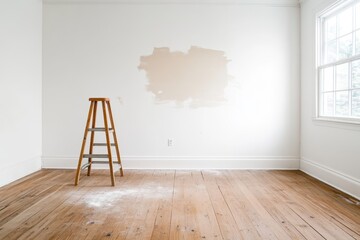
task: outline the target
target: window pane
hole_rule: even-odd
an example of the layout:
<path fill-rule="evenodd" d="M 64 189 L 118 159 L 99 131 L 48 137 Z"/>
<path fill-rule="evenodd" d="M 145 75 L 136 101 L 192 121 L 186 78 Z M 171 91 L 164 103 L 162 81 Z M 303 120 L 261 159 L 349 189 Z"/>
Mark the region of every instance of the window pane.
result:
<path fill-rule="evenodd" d="M 334 89 L 333 84 L 334 80 L 333 67 L 330 67 L 323 70 L 323 91 L 333 91 Z"/>
<path fill-rule="evenodd" d="M 355 54 L 359 54 L 360 52 L 360 31 L 356 31 L 355 36 Z M 359 17 L 360 19 L 360 16 Z"/>
<path fill-rule="evenodd" d="M 352 115 L 356 117 L 360 117 L 360 90 L 356 90 L 352 91 Z"/>
<path fill-rule="evenodd" d="M 360 60 L 356 60 L 358 61 L 353 61 L 352 64 L 352 71 L 351 69 L 352 77 L 352 88 L 360 88 Z"/>
<path fill-rule="evenodd" d="M 326 116 L 333 116 L 334 108 L 334 93 L 332 92 L 328 93 L 324 93 L 323 96 L 323 115 Z"/>
<path fill-rule="evenodd" d="M 359 28 L 360 28 L 360 4 L 359 2 L 356 6 L 356 29 Z"/>
<path fill-rule="evenodd" d="M 336 92 L 336 98 L 335 115 L 338 116 L 348 116 L 349 114 L 349 92 L 347 91 L 342 91 L 340 92 Z"/>
<path fill-rule="evenodd" d="M 349 8 L 344 11 L 343 10 L 340 14 L 339 13 L 337 18 L 338 22 L 338 37 L 339 37 L 351 32 L 352 30 L 352 8 Z"/>
<path fill-rule="evenodd" d="M 325 62 L 328 63 L 335 62 L 337 59 L 337 53 L 336 40 L 332 40 L 332 41 L 327 42 L 326 47 L 326 52 L 325 50 L 326 55 L 325 58 Z"/>
<path fill-rule="evenodd" d="M 325 20 L 325 38 L 327 41 L 332 40 L 336 38 L 336 16 L 333 17 L 329 19 Z"/>
<path fill-rule="evenodd" d="M 348 63 L 344 63 L 346 64 L 337 65 L 336 68 L 336 90 L 343 90 L 348 89 L 349 85 L 348 68 Z"/>
<path fill-rule="evenodd" d="M 352 56 L 352 34 L 349 34 L 345 36 L 338 39 L 339 46 L 338 53 L 338 58 L 341 59 L 347 58 Z"/>

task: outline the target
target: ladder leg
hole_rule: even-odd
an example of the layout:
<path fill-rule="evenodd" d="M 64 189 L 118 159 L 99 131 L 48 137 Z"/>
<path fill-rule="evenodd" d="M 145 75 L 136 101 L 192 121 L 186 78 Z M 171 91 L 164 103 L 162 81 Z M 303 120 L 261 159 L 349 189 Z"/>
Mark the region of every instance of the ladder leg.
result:
<path fill-rule="evenodd" d="M 88 129 L 90 124 L 91 116 L 93 110 L 94 104 L 95 103 L 91 102 L 89 110 L 88 115 L 87 121 L 84 134 L 82 145 L 79 158 L 77 169 L 75 179 L 75 186 L 78 185 L 79 181 L 80 173 L 81 169 L 81 165 L 85 148 L 87 135 L 88 133 Z"/>
<path fill-rule="evenodd" d="M 106 136 L 106 140 L 108 155 L 110 171 L 111 180 L 112 186 L 115 186 L 115 179 L 113 169 L 112 157 L 111 152 L 111 144 L 109 134 L 108 119 L 107 121 L 106 108 L 105 101 L 102 101 L 103 115 L 104 119 L 105 131 Z"/>
<path fill-rule="evenodd" d="M 109 115 L 111 126 L 113 129 L 113 137 L 115 145 L 116 152 L 117 156 L 118 163 L 120 164 L 120 176 L 123 176 L 123 169 L 120 154 L 117 138 L 116 134 L 115 125 L 113 119 L 112 112 L 110 104 L 110 102 L 106 102 L 108 107 Z"/>
<path fill-rule="evenodd" d="M 95 100 L 94 105 L 92 120 L 92 128 L 95 128 L 96 124 L 97 105 L 97 100 L 96 102 Z M 93 147 L 95 131 L 92 131 L 91 134 L 89 150 L 89 154 L 92 154 L 93 152 Z M 92 158 L 88 158 L 88 162 L 91 164 L 88 167 L 87 176 L 90 176 L 91 168 L 91 166 Z"/>

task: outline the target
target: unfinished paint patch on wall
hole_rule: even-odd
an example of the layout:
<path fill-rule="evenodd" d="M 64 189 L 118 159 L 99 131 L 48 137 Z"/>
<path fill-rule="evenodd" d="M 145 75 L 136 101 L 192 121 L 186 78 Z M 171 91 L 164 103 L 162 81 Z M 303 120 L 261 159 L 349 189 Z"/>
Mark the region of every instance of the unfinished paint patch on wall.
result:
<path fill-rule="evenodd" d="M 177 51 L 171 52 L 169 48 L 165 47 L 161 48 L 154 48 L 153 53 L 148 56 L 141 56 L 138 69 L 145 70 L 148 81 L 147 90 L 154 94 L 158 103 L 175 102 L 179 107 L 188 102 L 190 107 L 216 106 L 227 101 L 224 95 L 230 77 L 227 72 L 227 64 L 229 61 L 226 57 L 223 51 L 214 50 L 192 46 L 187 53 Z"/>

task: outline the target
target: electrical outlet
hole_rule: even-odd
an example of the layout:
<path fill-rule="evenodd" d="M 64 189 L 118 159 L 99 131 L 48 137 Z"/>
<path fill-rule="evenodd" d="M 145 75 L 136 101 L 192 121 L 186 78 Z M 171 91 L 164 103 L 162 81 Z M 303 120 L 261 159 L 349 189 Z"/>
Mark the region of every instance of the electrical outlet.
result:
<path fill-rule="evenodd" d="M 169 138 L 168 141 L 168 147 L 172 147 L 174 144 L 174 140 L 171 138 Z"/>

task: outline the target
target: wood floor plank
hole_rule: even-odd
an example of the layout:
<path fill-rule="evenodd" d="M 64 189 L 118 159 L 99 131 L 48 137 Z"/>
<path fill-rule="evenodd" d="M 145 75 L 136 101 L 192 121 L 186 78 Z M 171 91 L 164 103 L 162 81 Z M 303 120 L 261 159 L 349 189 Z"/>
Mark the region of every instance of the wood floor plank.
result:
<path fill-rule="evenodd" d="M 293 188 L 287 188 L 287 192 L 280 192 L 277 196 L 282 197 L 282 201 L 285 201 L 292 211 L 305 221 L 308 224 L 322 236 L 326 239 L 353 239 L 352 237 L 332 222 L 327 214 L 317 207 L 318 203 L 314 202 L 308 200 L 307 196 L 297 189 Z M 288 186 L 286 182 L 282 182 L 277 179 L 278 175 L 274 174 L 270 175 L 269 173 L 269 178 L 276 184 L 283 185 L 284 187 Z M 293 201 L 297 199 L 299 201 Z"/>
<path fill-rule="evenodd" d="M 42 180 L 46 179 L 48 181 L 53 178 L 56 178 L 62 175 L 61 174 L 60 171 L 45 171 L 41 175 L 42 171 L 34 173 L 34 176 L 31 175 L 25 178 L 21 181 L 17 181 L 6 186 L 0 189 L 0 204 L 1 218 L 4 219 L 6 214 L 4 212 L 7 208 L 20 200 L 25 198 L 29 198 L 37 194 L 44 189 L 49 188 L 48 184 L 42 184 Z M 0 224 L 1 226 L 1 219 Z"/>
<path fill-rule="evenodd" d="M 64 200 L 62 197 L 64 193 L 62 190 L 62 186 L 55 186 L 54 189 L 50 188 L 49 194 L 45 197 L 31 206 L 20 214 L 13 218 L 9 221 L 3 225 L 2 225 L 0 233 L 0 240 L 3 236 L 4 239 L 18 239 L 25 232 L 42 219 L 47 217 L 51 213 L 52 209 L 50 208 L 46 208 L 43 206 L 49 206 L 45 204 L 49 200 L 51 200 L 53 204 L 57 205 L 62 203 Z"/>
<path fill-rule="evenodd" d="M 23 211 L 29 207 L 27 206 L 37 202 L 54 190 L 60 186 L 54 185 L 49 185 L 39 184 L 37 185 L 32 185 L 26 188 L 26 191 L 19 193 L 17 198 L 15 194 L 8 198 L 3 202 L 4 206 L 0 211 L 0 227 L 4 223 L 15 217 Z M 63 174 L 62 173 L 55 175 L 50 179 L 57 178 Z"/>
<path fill-rule="evenodd" d="M 287 191 L 287 189 L 281 186 L 274 184 L 266 178 L 266 171 L 257 171 L 255 172 L 251 172 L 252 176 L 252 181 L 256 181 L 260 187 L 255 190 L 259 199 L 267 210 L 271 215 L 287 233 L 292 239 L 317 239 L 322 240 L 325 239 L 308 224 L 301 218 L 290 209 L 277 195 L 278 192 Z"/>
<path fill-rule="evenodd" d="M 341 224 L 339 226 L 351 229 L 357 235 L 360 237 L 360 227 L 358 223 L 360 218 L 359 211 L 356 210 L 359 209 L 359 205 L 354 205 L 355 201 L 353 202 L 348 200 L 349 198 L 353 199 L 353 198 L 341 192 L 310 177 L 305 177 L 302 173 L 296 174 L 293 178 L 299 180 L 295 183 L 296 187 L 295 190 L 305 197 L 306 195 L 308 200 L 315 202 L 320 200 L 321 204 L 317 204 L 315 205 L 330 217 L 330 218 L 335 220 Z M 315 191 L 319 191 L 323 194 L 316 194 L 318 195 L 311 194 Z M 330 195 L 334 201 L 327 201 Z M 301 181 L 302 186 L 306 186 L 306 188 L 298 186 Z M 285 172 L 281 174 L 282 176 L 287 175 L 287 173 Z M 340 207 L 343 211 L 337 211 Z"/>
<path fill-rule="evenodd" d="M 26 234 L 22 235 L 19 239 L 50 239 L 56 236 L 60 236 L 64 237 L 66 234 L 62 234 L 62 231 L 68 231 L 71 227 L 71 222 L 79 222 L 73 220 L 78 217 L 73 213 L 79 212 L 80 209 L 84 210 L 84 212 L 89 213 L 87 206 L 84 207 L 83 205 L 87 205 L 87 199 L 93 195 L 91 194 L 98 194 L 93 189 L 99 182 L 99 176 L 97 177 L 88 178 L 80 184 L 78 191 L 73 194 L 63 203 L 54 209 L 54 210 L 48 218 L 44 219 L 32 228 L 30 231 L 34 231 L 32 235 Z M 84 224 L 80 224 L 83 229 L 83 232 L 88 232 L 91 230 L 86 226 L 90 225 L 94 228 L 101 222 L 97 219 L 88 221 Z M 118 185 L 123 185 L 129 177 L 120 179 L 124 181 L 119 181 Z M 103 187 L 106 191 L 111 192 L 113 188 L 109 187 Z M 73 176 L 71 176 L 71 182 L 73 181 Z M 70 188 L 73 188 L 72 183 L 71 183 Z M 97 191 L 102 188 L 97 187 Z M 36 229 L 41 229 L 41 231 L 36 231 Z M 100 179 L 104 179 L 101 175 Z"/>
<path fill-rule="evenodd" d="M 261 239 L 269 237 L 273 237 L 266 235 L 262 237 L 260 232 L 258 230 L 259 225 L 254 224 L 254 217 L 259 218 L 259 216 L 256 216 L 256 212 L 254 215 L 254 209 L 250 209 L 250 203 L 244 196 L 242 192 L 236 191 L 233 185 L 234 181 L 230 178 L 230 180 L 227 176 L 227 170 L 217 177 L 217 181 L 218 187 L 220 191 L 236 222 L 238 228 L 240 232 L 244 239 Z"/>
<path fill-rule="evenodd" d="M 139 195 L 133 190 L 142 184 L 144 177 L 148 174 L 140 174 L 134 171 L 127 171 L 127 175 L 120 179 L 118 184 L 114 187 L 110 187 L 108 181 L 108 173 L 106 173 L 107 179 L 107 185 L 100 186 L 88 196 L 78 203 L 80 209 L 85 209 L 82 211 L 77 211 L 77 213 L 74 217 L 78 219 L 75 223 L 70 226 L 71 234 L 67 236 L 71 239 L 79 238 L 80 239 L 100 239 L 105 236 L 115 239 L 117 235 L 122 234 L 126 235 L 130 221 L 126 219 L 124 213 L 131 212 L 134 207 L 134 203 Z M 81 235 L 77 234 L 78 230 L 76 229 L 82 229 Z M 70 231 L 65 231 L 62 235 L 66 235 Z M 122 221 L 120 226 L 119 219 Z M 82 215 L 78 213 L 83 213 Z"/>
<path fill-rule="evenodd" d="M 354 216 L 357 220 L 360 216 L 360 212 L 357 211 L 360 205 L 360 200 L 353 197 L 337 189 L 310 176 L 305 173 L 300 171 L 296 171 L 296 176 L 293 178 L 297 179 L 297 183 L 301 183 L 308 187 L 302 189 L 317 189 L 321 197 L 330 197 L 334 200 L 329 203 L 337 205 L 343 207 L 346 213 L 351 213 L 350 216 Z M 281 175 L 285 175 L 287 179 L 292 176 L 288 174 L 287 175 L 287 171 L 283 171 Z"/>
<path fill-rule="evenodd" d="M 1 201 L 5 199 L 4 197 L 8 194 L 10 194 L 13 192 L 17 191 L 19 192 L 24 190 L 24 184 L 25 186 L 26 182 L 31 183 L 39 182 L 41 178 L 49 174 L 56 175 L 59 173 L 56 171 L 40 170 L 36 172 L 24 177 L 6 185 L 1 187 L 0 189 L 0 193 L 2 197 Z"/>
<path fill-rule="evenodd" d="M 212 170 L 212 171 L 206 170 L 208 171 L 202 171 L 204 178 L 205 185 L 210 197 L 213 208 L 216 214 L 217 222 L 218 222 L 221 233 L 224 240 L 241 239 L 245 239 L 246 236 L 243 236 L 236 223 L 236 221 L 223 195 L 218 186 L 216 177 L 223 172 L 217 171 Z"/>
<path fill-rule="evenodd" d="M 159 207 L 162 200 L 171 201 L 172 197 L 174 176 L 172 175 L 164 175 L 162 171 L 154 171 L 153 174 L 146 179 L 140 194 L 141 196 L 140 201 L 137 202 L 138 208 L 135 214 L 135 220 L 132 225 L 125 239 L 151 239 L 153 232 L 157 233 L 161 229 L 155 228 Z M 164 185 L 158 183 L 162 183 L 163 181 Z M 167 224 L 169 225 L 169 221 Z"/>
<path fill-rule="evenodd" d="M 115 190 L 108 193 L 107 194 L 104 188 L 105 194 L 110 195 L 110 199 L 112 199 L 111 205 L 107 207 L 105 213 L 110 210 L 113 214 L 106 214 L 106 217 L 103 223 L 99 225 L 98 229 L 87 235 L 87 239 L 124 239 L 129 229 L 130 222 L 128 219 L 125 224 L 126 215 L 130 212 L 132 215 L 134 207 L 127 204 L 131 202 L 135 203 L 140 194 L 133 190 L 141 185 L 145 181 L 144 176 L 147 174 L 139 174 L 134 171 L 127 171 L 127 174 L 121 178 L 121 182 L 116 184 Z M 104 208 L 99 208 L 100 215 Z"/>
<path fill-rule="evenodd" d="M 355 204 L 357 200 L 299 171 L 258 171 L 236 170 L 128 170 L 122 178 L 116 178 L 117 183 L 115 187 L 110 186 L 108 170 L 96 170 L 89 178 L 83 173 L 79 186 L 75 187 L 73 183 L 76 171 L 68 170 L 43 170 L 6 186 L 0 189 L 0 239 L 15 240 L 69 239 L 73 240 L 94 239 L 128 240 L 135 239 L 153 240 L 180 239 L 224 239 L 228 240 L 251 239 L 360 239 L 360 205 Z"/>
<path fill-rule="evenodd" d="M 193 192 L 189 192 L 188 189 L 196 190 L 193 185 L 191 173 L 190 171 L 185 171 L 177 170 L 175 176 L 174 192 L 173 201 L 173 205 L 171 223 L 170 239 L 178 240 L 185 239 L 201 239 L 200 232 L 198 231 L 198 227 L 196 223 L 195 212 L 195 208 L 191 201 Z"/>
<path fill-rule="evenodd" d="M 247 172 L 243 175 L 248 178 L 245 182 L 245 185 L 250 182 L 255 183 L 250 186 L 253 197 L 257 200 L 253 201 L 255 208 L 259 209 L 262 216 L 266 216 L 268 218 L 266 222 L 272 222 L 272 229 L 277 228 L 282 228 L 283 232 L 282 236 L 277 233 L 279 239 L 290 237 L 290 239 L 306 239 L 306 237 L 301 234 L 288 220 L 282 213 L 283 209 L 282 206 L 277 206 L 276 201 L 273 201 L 272 194 L 268 194 L 270 193 L 266 191 L 269 186 L 265 182 L 261 182 L 259 178 L 261 171 L 257 171 L 256 174 L 252 175 L 252 172 Z M 243 192 L 247 195 L 250 193 L 247 193 L 248 189 Z M 276 229 L 276 232 L 280 232 L 279 229 Z M 244 176 L 241 178 L 244 179 Z M 236 175 L 234 178 L 236 179 Z"/>
<path fill-rule="evenodd" d="M 360 231 L 358 223 L 360 216 L 360 212 L 358 211 L 360 207 L 360 202 L 354 198 L 338 190 L 307 175 L 302 172 L 298 171 L 295 172 L 296 174 L 289 175 L 287 171 L 282 171 L 272 176 L 283 179 L 286 177 L 284 183 L 286 183 L 289 187 L 290 183 L 292 188 L 307 199 L 312 202 L 318 202 L 322 204 L 315 205 L 330 215 L 335 216 L 338 218 L 342 219 L 348 223 L 353 223 L 353 227 L 357 226 L 356 230 L 360 235 Z M 328 201 L 330 197 L 333 201 Z M 314 194 L 315 191 L 318 194 Z M 341 211 L 337 210 L 341 209 Z"/>
<path fill-rule="evenodd" d="M 192 199 L 194 205 L 196 210 L 196 219 L 200 234 L 202 239 L 223 239 L 216 216 L 213 206 L 208 193 L 206 187 L 202 173 L 199 171 L 193 171 L 191 172 L 193 183 L 196 187 L 195 189 L 186 189 L 194 195 Z"/>
<path fill-rule="evenodd" d="M 166 240 L 170 238 L 170 230 L 172 211 L 173 197 L 174 193 L 175 175 L 175 171 L 162 171 L 159 179 L 158 188 L 162 192 L 163 196 L 159 199 L 159 203 L 158 208 L 156 214 L 153 231 L 151 237 L 152 240 Z"/>
<path fill-rule="evenodd" d="M 238 192 L 242 194 L 242 198 L 247 200 L 246 204 L 249 212 L 251 209 L 250 215 L 253 222 L 256 222 L 256 227 L 262 238 L 277 239 L 292 239 L 285 232 L 276 222 L 266 210 L 255 196 L 254 188 L 256 188 L 255 181 L 251 181 L 250 177 L 247 175 L 251 174 L 247 171 L 238 172 L 240 171 L 231 171 L 228 175 L 234 182 L 233 186 Z"/>

